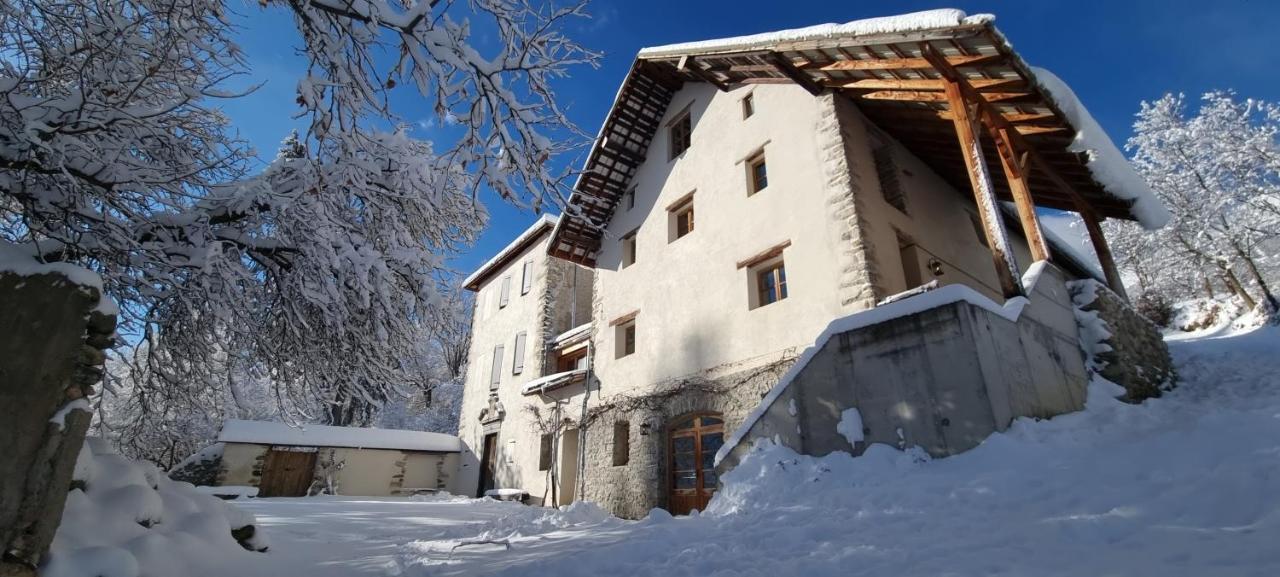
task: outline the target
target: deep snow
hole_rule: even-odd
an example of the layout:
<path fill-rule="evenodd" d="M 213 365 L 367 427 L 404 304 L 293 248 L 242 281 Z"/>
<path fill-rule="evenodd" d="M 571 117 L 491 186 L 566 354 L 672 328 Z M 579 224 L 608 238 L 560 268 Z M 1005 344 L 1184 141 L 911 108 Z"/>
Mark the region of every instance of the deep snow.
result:
<path fill-rule="evenodd" d="M 1229 326 L 1170 340 L 1183 381 L 1175 391 L 1137 407 L 1114 401 L 1115 385 L 1094 383 L 1086 411 L 1039 422 L 1023 420 L 968 454 L 932 461 L 917 452 L 874 446 L 858 460 L 840 452 L 817 459 L 776 447 L 761 447 L 725 478 L 726 486 L 704 514 L 678 519 L 658 510 L 640 522 L 617 520 L 584 503 L 563 512 L 460 498 L 410 499 L 324 498 L 252 500 L 240 505 L 255 513 L 271 539 L 270 568 L 246 567 L 239 575 L 269 574 L 287 567 L 292 574 L 323 575 L 763 575 L 1056 575 L 1269 576 L 1280 574 L 1280 402 L 1280 328 L 1271 327 L 1233 335 Z"/>

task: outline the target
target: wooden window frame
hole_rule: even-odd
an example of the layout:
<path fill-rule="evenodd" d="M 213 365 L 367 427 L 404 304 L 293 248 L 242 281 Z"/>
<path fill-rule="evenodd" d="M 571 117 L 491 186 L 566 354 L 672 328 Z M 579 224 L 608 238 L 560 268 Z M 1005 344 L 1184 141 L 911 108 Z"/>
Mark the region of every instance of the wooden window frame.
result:
<path fill-rule="evenodd" d="M 748 190 L 748 196 L 752 196 L 768 188 L 767 161 L 764 151 L 760 151 L 745 160 Z M 763 178 L 756 172 L 757 167 L 763 167 L 764 171 Z"/>
<path fill-rule="evenodd" d="M 692 130 L 691 115 L 689 110 L 684 110 L 675 117 L 668 126 L 668 130 L 669 136 L 668 141 L 670 153 L 669 160 L 674 160 L 691 148 L 691 134 Z"/>
<path fill-rule="evenodd" d="M 618 323 L 615 328 L 615 359 L 619 359 L 634 355 L 637 349 L 636 318 L 631 319 Z"/>
<path fill-rule="evenodd" d="M 743 120 L 751 118 L 755 113 L 754 98 L 754 92 L 750 92 L 741 99 L 741 101 Z"/>
<path fill-rule="evenodd" d="M 785 261 L 779 258 L 775 260 L 771 260 L 751 269 L 753 286 L 756 294 L 756 309 L 785 300 L 789 295 L 787 284 Z M 767 289 L 765 282 L 767 278 L 773 280 L 772 289 Z"/>
<path fill-rule="evenodd" d="M 624 235 L 620 238 L 622 254 L 620 261 L 622 270 L 635 264 L 638 260 L 638 229 L 630 232 Z"/>
<path fill-rule="evenodd" d="M 625 204 L 625 209 L 628 211 L 633 210 L 635 206 L 636 188 L 634 187 L 624 193 L 623 200 L 623 204 Z"/>
<path fill-rule="evenodd" d="M 695 228 L 694 192 L 690 192 L 667 206 L 668 220 L 669 244 L 693 232 Z M 687 231 L 680 233 L 681 222 L 686 215 L 688 219 Z"/>

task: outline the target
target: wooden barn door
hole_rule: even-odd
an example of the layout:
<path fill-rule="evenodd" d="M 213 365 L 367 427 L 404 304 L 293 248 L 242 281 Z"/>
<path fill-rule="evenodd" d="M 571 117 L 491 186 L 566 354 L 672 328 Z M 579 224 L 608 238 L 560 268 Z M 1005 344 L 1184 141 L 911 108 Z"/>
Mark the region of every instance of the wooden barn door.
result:
<path fill-rule="evenodd" d="M 264 460 L 262 475 L 259 487 L 259 497 L 290 497 L 305 496 L 312 482 L 318 453 L 314 451 L 301 451 L 279 450 L 273 448 L 268 451 Z"/>
<path fill-rule="evenodd" d="M 484 436 L 481 457 L 481 461 L 480 478 L 478 487 L 476 497 L 484 497 L 486 491 L 495 489 L 496 485 L 495 481 L 496 477 L 497 461 L 497 433 L 492 433 Z"/>
<path fill-rule="evenodd" d="M 669 511 L 675 515 L 686 515 L 694 509 L 704 510 L 714 493 L 718 481 L 714 468 L 715 454 L 723 444 L 723 420 L 717 415 L 698 415 L 679 422 L 670 429 L 669 456 L 669 468 L 671 472 L 669 502 Z"/>

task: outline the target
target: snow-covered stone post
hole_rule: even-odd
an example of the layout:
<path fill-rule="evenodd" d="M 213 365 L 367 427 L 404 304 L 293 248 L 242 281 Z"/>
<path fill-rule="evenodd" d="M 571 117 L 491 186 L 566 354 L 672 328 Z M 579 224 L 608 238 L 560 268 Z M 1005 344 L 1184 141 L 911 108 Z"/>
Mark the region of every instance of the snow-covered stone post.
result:
<path fill-rule="evenodd" d="M 116 308 L 103 298 L 94 274 L 68 265 L 43 265 L 7 251 L 0 252 L 0 337 L 0 481 L 0 537 L 3 547 L 0 575 L 35 575 L 36 567 L 48 549 L 60 521 L 76 462 L 91 419 L 87 398 L 102 375 L 105 349 L 111 345 L 116 327 Z"/>

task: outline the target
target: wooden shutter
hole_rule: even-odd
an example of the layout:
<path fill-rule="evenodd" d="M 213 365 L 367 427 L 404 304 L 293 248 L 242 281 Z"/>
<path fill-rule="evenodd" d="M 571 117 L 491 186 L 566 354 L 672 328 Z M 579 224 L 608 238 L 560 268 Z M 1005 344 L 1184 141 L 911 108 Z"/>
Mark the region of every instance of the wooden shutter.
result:
<path fill-rule="evenodd" d="M 524 261 L 522 273 L 522 279 L 521 294 L 523 295 L 528 293 L 531 289 L 533 261 L 532 260 Z"/>
<path fill-rule="evenodd" d="M 497 389 L 500 381 L 502 366 L 502 360 L 504 352 L 504 345 L 500 344 L 495 346 L 493 360 L 492 358 L 490 388 L 492 389 Z"/>
<path fill-rule="evenodd" d="M 508 304 L 510 291 L 511 280 L 511 276 L 505 276 L 502 280 L 499 305 L 500 307 L 504 307 Z"/>
<path fill-rule="evenodd" d="M 525 349 L 527 336 L 526 332 L 522 331 L 516 335 L 514 350 L 513 369 L 513 374 L 517 375 L 522 373 L 524 366 Z"/>

